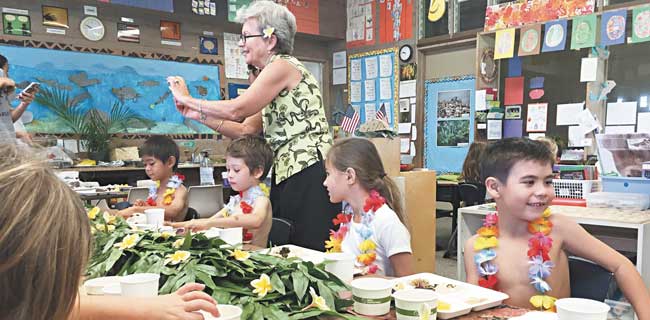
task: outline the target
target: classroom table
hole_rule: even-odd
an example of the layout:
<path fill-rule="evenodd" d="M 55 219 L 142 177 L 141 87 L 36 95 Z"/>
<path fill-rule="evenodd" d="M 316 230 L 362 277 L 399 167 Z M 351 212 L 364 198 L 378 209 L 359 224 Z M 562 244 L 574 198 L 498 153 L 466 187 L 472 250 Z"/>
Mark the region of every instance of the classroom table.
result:
<path fill-rule="evenodd" d="M 81 199 L 87 203 L 88 205 L 92 205 L 92 201 L 95 200 L 99 200 L 106 199 L 106 200 L 118 198 L 127 198 L 128 196 L 128 191 L 119 191 L 115 192 L 111 191 L 111 192 L 86 193 L 78 193 Z"/>

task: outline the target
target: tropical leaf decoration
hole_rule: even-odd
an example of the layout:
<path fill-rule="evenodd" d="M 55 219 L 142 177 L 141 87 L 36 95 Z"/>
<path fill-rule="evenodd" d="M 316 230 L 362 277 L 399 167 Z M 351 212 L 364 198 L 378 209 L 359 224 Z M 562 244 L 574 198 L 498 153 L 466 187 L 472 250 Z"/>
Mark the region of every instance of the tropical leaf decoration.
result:
<path fill-rule="evenodd" d="M 35 101 L 55 114 L 74 134 L 78 134 L 82 140 L 85 140 L 87 149 L 92 152 L 97 151 L 108 150 L 111 138 L 113 134 L 121 132 L 127 132 L 129 124 L 136 122 L 148 127 L 155 126 L 154 122 L 141 116 L 119 101 L 114 101 L 109 116 L 99 109 L 94 107 L 86 111 L 77 108 L 79 101 L 72 99 L 66 91 L 56 88 L 43 87 L 35 97 Z"/>
<path fill-rule="evenodd" d="M 219 238 L 208 238 L 202 233 L 181 235 L 167 232 L 159 233 L 151 231 L 134 231 L 123 218 L 99 214 L 99 208 L 93 208 L 88 214 L 94 237 L 93 252 L 87 268 L 87 278 L 138 273 L 160 273 L 159 294 L 169 294 L 188 282 L 198 282 L 206 285 L 205 291 L 222 304 L 240 305 L 243 310 L 241 320 L 265 320 L 304 319 L 324 315 L 351 320 L 363 320 L 344 312 L 353 302 L 339 297 L 338 292 L 350 289 L 333 274 L 324 270 L 323 265 L 292 258 L 283 258 L 260 252 L 245 252 L 229 246 Z M 317 290 L 319 304 L 313 304 L 315 299 L 311 287 L 314 295 Z M 323 300 L 327 308 L 323 308 Z"/>

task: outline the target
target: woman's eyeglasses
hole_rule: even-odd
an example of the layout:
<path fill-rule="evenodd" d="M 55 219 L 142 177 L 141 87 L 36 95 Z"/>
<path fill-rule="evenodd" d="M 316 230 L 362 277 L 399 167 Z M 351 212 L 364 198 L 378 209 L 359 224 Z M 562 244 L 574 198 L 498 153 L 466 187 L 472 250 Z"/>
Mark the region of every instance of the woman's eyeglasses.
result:
<path fill-rule="evenodd" d="M 240 41 L 244 44 L 245 44 L 247 39 L 250 38 L 258 37 L 262 37 L 264 36 L 263 34 L 249 35 L 240 34 Z"/>

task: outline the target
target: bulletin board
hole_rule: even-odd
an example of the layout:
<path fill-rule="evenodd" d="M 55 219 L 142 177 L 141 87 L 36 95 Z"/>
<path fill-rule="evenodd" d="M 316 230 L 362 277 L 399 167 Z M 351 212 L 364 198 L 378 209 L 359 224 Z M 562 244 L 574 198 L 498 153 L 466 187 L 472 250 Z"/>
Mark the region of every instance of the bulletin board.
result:
<path fill-rule="evenodd" d="M 380 110 L 385 112 L 385 117 L 390 127 L 395 129 L 397 123 L 398 91 L 398 65 L 397 48 L 384 49 L 355 54 L 348 56 L 348 102 L 360 115 L 360 123 L 375 119 Z"/>
<path fill-rule="evenodd" d="M 471 76 L 466 76 L 429 80 L 425 81 L 425 122 L 424 133 L 425 137 L 424 160 L 425 167 L 440 172 L 460 172 L 470 144 L 474 141 L 475 95 L 475 78 Z"/>

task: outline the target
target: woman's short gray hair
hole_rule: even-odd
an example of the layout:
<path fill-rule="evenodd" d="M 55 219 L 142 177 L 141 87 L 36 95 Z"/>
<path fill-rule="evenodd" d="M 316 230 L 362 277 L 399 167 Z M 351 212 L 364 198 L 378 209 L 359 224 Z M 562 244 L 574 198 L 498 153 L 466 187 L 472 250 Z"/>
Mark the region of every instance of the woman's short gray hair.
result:
<path fill-rule="evenodd" d="M 273 27 L 277 39 L 277 43 L 274 49 L 276 53 L 285 54 L 291 54 L 293 50 L 294 37 L 297 29 L 295 16 L 284 6 L 271 1 L 255 1 L 248 6 L 241 9 L 237 12 L 237 22 L 242 23 L 249 19 L 256 19 L 260 28 L 260 34 L 266 27 Z"/>

